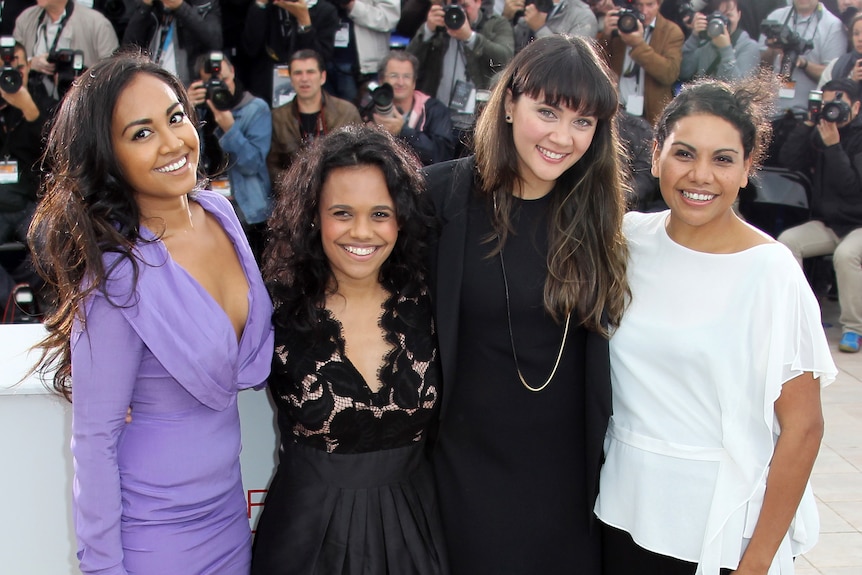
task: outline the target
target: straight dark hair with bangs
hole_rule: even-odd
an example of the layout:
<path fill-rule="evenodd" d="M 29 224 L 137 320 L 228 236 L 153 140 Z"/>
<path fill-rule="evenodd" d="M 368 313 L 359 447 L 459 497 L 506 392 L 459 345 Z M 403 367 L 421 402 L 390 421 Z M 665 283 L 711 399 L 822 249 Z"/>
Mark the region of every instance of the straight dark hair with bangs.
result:
<path fill-rule="evenodd" d="M 498 240 L 490 255 L 496 255 L 512 229 L 509 217 L 513 193 L 520 184 L 519 160 L 510 123 L 505 120 L 507 98 L 516 103 L 523 95 L 597 118 L 596 131 L 590 146 L 582 158 L 558 178 L 553 188 L 549 229 L 548 269 L 544 292 L 544 308 L 559 322 L 572 312 L 586 328 L 608 335 L 608 324 L 618 325 L 629 293 L 625 272 L 627 252 L 621 229 L 625 205 L 625 186 L 622 179 L 622 151 L 613 119 L 618 109 L 618 96 L 608 68 L 591 41 L 577 37 L 554 35 L 535 40 L 515 56 L 498 78 L 489 101 L 476 125 L 475 152 L 480 192 L 494 203 L 494 227 Z"/>

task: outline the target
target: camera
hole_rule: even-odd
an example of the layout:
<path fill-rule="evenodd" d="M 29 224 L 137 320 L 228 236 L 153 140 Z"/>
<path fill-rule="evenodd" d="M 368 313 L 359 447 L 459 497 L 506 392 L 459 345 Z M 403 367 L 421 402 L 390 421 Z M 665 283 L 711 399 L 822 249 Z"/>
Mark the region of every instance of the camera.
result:
<path fill-rule="evenodd" d="M 618 11 L 617 29 L 622 33 L 628 34 L 637 31 L 638 27 L 638 22 L 645 25 L 645 16 L 635 8 L 620 8 Z"/>
<path fill-rule="evenodd" d="M 383 116 L 391 116 L 393 109 L 394 93 L 393 87 L 388 83 L 383 83 L 372 88 L 370 92 L 373 112 Z"/>
<path fill-rule="evenodd" d="M 203 84 L 206 89 L 206 99 L 212 102 L 213 106 L 217 109 L 223 111 L 230 110 L 233 105 L 233 95 L 220 77 L 222 72 L 222 64 L 224 57 L 222 52 L 211 52 L 207 61 L 205 62 L 203 71 L 212 76 Z"/>
<path fill-rule="evenodd" d="M 846 122 L 850 119 L 851 107 L 847 102 L 841 100 L 843 93 L 838 91 L 833 100 L 822 105 L 822 109 L 820 113 L 820 119 L 828 122 L 837 123 L 842 123 Z"/>
<path fill-rule="evenodd" d="M 794 52 L 797 56 L 802 53 L 814 47 L 812 40 L 804 40 L 799 33 L 796 32 L 786 25 L 776 21 L 766 20 L 761 23 L 761 32 L 765 35 L 767 39 L 775 42 L 775 44 L 785 52 Z"/>
<path fill-rule="evenodd" d="M 525 5 L 534 5 L 538 11 L 548 14 L 553 10 L 554 6 L 553 0 L 526 0 Z M 512 23 L 517 23 L 526 13 L 522 10 L 518 10 L 514 15 L 512 19 Z"/>
<path fill-rule="evenodd" d="M 15 58 L 15 41 L 13 37 L 9 36 L 0 37 L 0 59 L 2 59 L 2 70 L 0 70 L 0 89 L 9 94 L 16 93 L 22 86 L 23 78 L 17 67 L 13 65 Z"/>
<path fill-rule="evenodd" d="M 682 20 L 688 21 L 693 17 L 695 13 L 703 11 L 707 6 L 708 4 L 706 0 L 693 0 L 685 2 L 681 2 L 678 7 L 678 12 Z"/>
<path fill-rule="evenodd" d="M 808 98 L 808 108 L 809 118 L 812 122 L 816 123 L 819 119 L 822 107 L 822 103 L 823 95 L 821 90 L 810 90 Z"/>
<path fill-rule="evenodd" d="M 71 86 L 73 82 L 84 71 L 84 58 L 83 51 L 70 49 L 62 49 L 58 50 L 52 50 L 47 57 L 47 62 L 55 65 L 55 72 L 57 77 L 56 84 L 58 93 L 62 97 Z"/>
<path fill-rule="evenodd" d="M 443 6 L 444 12 L 444 23 L 446 27 L 451 30 L 457 30 L 461 28 L 466 21 L 466 14 L 460 6 L 456 4 L 450 4 Z"/>
<path fill-rule="evenodd" d="M 729 26 L 730 24 L 729 18 L 720 12 L 716 11 L 707 16 L 707 23 L 706 34 L 711 38 L 715 38 L 722 35 Z"/>

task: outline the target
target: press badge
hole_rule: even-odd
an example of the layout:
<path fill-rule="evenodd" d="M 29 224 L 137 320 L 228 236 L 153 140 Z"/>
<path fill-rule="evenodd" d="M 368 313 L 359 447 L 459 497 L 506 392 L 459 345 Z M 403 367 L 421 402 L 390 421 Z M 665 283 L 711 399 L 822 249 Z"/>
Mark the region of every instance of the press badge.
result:
<path fill-rule="evenodd" d="M 644 110 L 644 95 L 628 95 L 626 103 L 626 112 L 632 115 L 640 117 L 643 116 Z"/>
<path fill-rule="evenodd" d="M 19 182 L 18 162 L 14 160 L 9 160 L 7 161 L 0 161 L 0 184 L 14 184 Z"/>
<path fill-rule="evenodd" d="M 463 113 L 472 113 L 475 108 L 475 102 L 476 92 L 475 85 L 471 82 L 459 80 L 455 84 L 452 93 L 449 106 L 451 110 Z"/>
<path fill-rule="evenodd" d="M 349 22 L 343 21 L 340 28 L 336 33 L 335 38 L 334 47 L 339 48 L 347 48 L 349 44 Z"/>
<path fill-rule="evenodd" d="M 784 81 L 779 89 L 779 98 L 784 98 L 791 99 L 795 97 L 795 81 Z"/>
<path fill-rule="evenodd" d="M 220 194 L 230 199 L 232 195 L 231 191 L 231 187 L 229 177 L 225 175 L 217 177 L 211 180 L 210 184 L 211 190 Z"/>

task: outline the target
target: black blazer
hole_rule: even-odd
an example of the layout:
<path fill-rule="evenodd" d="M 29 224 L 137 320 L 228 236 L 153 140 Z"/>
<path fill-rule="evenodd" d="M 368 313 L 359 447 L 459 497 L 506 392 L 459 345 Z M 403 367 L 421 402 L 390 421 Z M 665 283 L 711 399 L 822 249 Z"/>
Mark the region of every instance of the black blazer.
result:
<path fill-rule="evenodd" d="M 475 162 L 473 156 L 427 167 L 425 171 L 428 184 L 428 193 L 436 211 L 440 233 L 429 241 L 428 267 L 429 271 L 429 288 L 433 298 L 443 380 L 440 419 L 444 420 L 457 365 L 458 328 L 469 200 L 474 188 Z M 589 330 L 586 339 L 585 387 L 586 477 L 588 489 L 586 495 L 590 523 L 594 518 L 592 510 L 598 491 L 599 472 L 603 459 L 603 441 L 612 409 L 608 341 L 597 333 Z"/>

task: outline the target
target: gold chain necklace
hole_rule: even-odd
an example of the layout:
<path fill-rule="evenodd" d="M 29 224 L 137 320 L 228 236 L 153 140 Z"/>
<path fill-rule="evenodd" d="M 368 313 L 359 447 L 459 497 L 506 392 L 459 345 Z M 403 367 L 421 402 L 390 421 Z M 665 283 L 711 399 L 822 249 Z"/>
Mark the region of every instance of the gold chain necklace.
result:
<path fill-rule="evenodd" d="M 523 375 L 520 369 L 514 342 L 511 317 L 509 289 L 503 256 L 503 248 L 501 247 L 499 252 L 502 272 L 504 283 L 508 326 L 510 338 L 510 342 L 517 374 L 521 382 L 526 389 L 532 392 L 539 392 L 546 388 L 553 378 L 558 368 L 564 348 L 570 323 L 571 311 L 567 314 L 564 332 L 559 350 L 552 371 L 544 383 L 538 387 L 533 387 L 528 384 Z"/>

